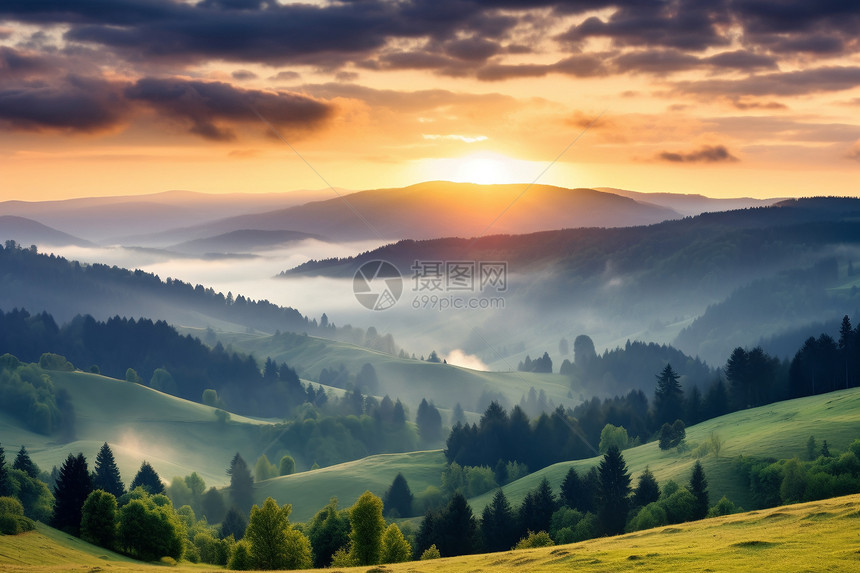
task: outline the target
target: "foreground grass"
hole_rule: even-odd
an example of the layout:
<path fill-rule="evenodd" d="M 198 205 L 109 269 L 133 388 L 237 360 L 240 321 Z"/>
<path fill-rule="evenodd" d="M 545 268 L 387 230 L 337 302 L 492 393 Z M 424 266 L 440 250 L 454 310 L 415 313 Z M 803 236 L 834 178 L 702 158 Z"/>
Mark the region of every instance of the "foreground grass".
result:
<path fill-rule="evenodd" d="M 728 516 L 555 547 L 379 566 L 378 570 L 406 573 L 535 571 L 540 572 L 585 571 L 621 571 L 628 570 L 677 572 L 714 571 L 857 571 L 860 565 L 860 494 L 844 497 Z M 164 571 L 166 566 L 135 562 L 114 553 L 95 547 L 40 524 L 37 531 L 17 536 L 0 536 L 0 571 L 43 572 L 101 571 L 132 572 Z M 167 570 L 184 571 L 212 571 L 218 567 L 184 564 Z M 363 573 L 374 568 L 360 567 L 349 570 Z"/>

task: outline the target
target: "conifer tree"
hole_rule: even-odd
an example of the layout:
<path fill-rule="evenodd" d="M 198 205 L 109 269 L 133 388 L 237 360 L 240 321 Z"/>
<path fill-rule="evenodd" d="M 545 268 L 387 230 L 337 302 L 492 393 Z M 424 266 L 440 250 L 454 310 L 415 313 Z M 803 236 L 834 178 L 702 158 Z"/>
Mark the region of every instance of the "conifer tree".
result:
<path fill-rule="evenodd" d="M 689 487 L 690 491 L 696 499 L 695 509 L 693 514 L 695 520 L 704 519 L 707 515 L 709 507 L 709 503 L 707 485 L 707 481 L 701 464 L 697 461 L 694 466 L 691 477 Z"/>
<path fill-rule="evenodd" d="M 631 477 L 627 470 L 626 462 L 616 446 L 611 446 L 598 466 L 599 480 L 599 518 L 604 534 L 613 535 L 623 533 L 629 508 L 629 501 Z"/>
<path fill-rule="evenodd" d="M 150 495 L 162 494 L 166 491 L 164 485 L 159 476 L 152 466 L 145 460 L 130 485 L 130 489 L 133 490 L 138 487 L 142 487 L 147 490 Z"/>
<path fill-rule="evenodd" d="M 83 506 L 92 489 L 92 481 L 88 469 L 86 460 L 81 452 L 76 456 L 69 454 L 66 461 L 62 464 L 54 491 L 55 503 L 52 524 L 55 528 L 63 530 L 76 536 L 79 535 Z"/>
<path fill-rule="evenodd" d="M 33 463 L 24 445 L 22 445 L 13 464 L 13 469 L 23 471 L 31 478 L 37 479 L 40 471 L 38 467 Z"/>
<path fill-rule="evenodd" d="M 643 507 L 658 500 L 660 496 L 660 488 L 653 474 L 647 466 L 640 476 L 638 483 L 633 493 L 633 498 L 632 502 L 635 507 Z"/>
<path fill-rule="evenodd" d="M 93 485 L 94 489 L 100 489 L 112 494 L 117 498 L 121 497 L 125 492 L 125 487 L 122 479 L 112 451 L 108 444 L 105 442 L 98 452 L 95 463 L 95 471 L 93 477 Z"/>
<path fill-rule="evenodd" d="M 226 471 L 230 478 L 230 497 L 233 504 L 238 509 L 243 512 L 248 512 L 253 502 L 253 479 L 250 471 L 246 463 L 239 453 L 237 452 L 231 461 L 230 468 Z"/>
<path fill-rule="evenodd" d="M 10 496 L 11 492 L 11 488 L 8 479 L 8 473 L 5 464 L 5 454 L 4 450 L 0 444 L 0 497 Z"/>

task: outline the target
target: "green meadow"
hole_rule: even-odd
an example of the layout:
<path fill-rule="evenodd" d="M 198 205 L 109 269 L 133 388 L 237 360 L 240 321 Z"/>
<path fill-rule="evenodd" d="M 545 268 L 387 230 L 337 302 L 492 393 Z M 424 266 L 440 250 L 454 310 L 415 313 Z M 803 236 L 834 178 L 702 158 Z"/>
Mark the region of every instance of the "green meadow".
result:
<path fill-rule="evenodd" d="M 548 573 L 574 571 L 597 572 L 637 570 L 659 572 L 742 572 L 767 570 L 784 571 L 855 571 L 860 565 L 858 526 L 860 522 L 860 494 L 733 515 L 560 546 L 378 566 L 353 568 L 344 571 L 408 573 L 461 572 L 498 572 L 521 571 Z M 220 568 L 209 565 L 193 565 L 183 562 L 174 567 L 136 562 L 40 524 L 35 531 L 15 536 L 0 536 L 0 571 L 44 573 L 98 572 L 213 571 Z"/>

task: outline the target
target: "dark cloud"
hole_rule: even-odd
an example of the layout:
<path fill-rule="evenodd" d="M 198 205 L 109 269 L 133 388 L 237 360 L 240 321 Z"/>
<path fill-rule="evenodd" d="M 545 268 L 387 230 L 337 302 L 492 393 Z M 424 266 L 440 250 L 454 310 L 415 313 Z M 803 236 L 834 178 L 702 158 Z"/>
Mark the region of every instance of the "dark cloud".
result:
<path fill-rule="evenodd" d="M 336 72 L 335 79 L 340 82 L 351 82 L 355 81 L 360 77 L 358 73 L 345 71 Z"/>
<path fill-rule="evenodd" d="M 30 53 L 17 50 L 4 46 L 0 46 L 0 75 L 7 79 L 16 78 L 24 78 L 36 75 L 40 75 L 57 70 L 57 67 L 53 59 L 36 53 Z"/>
<path fill-rule="evenodd" d="M 231 75 L 234 79 L 242 81 L 255 79 L 258 77 L 257 74 L 248 70 L 235 70 Z"/>
<path fill-rule="evenodd" d="M 605 59 L 596 55 L 582 54 L 569 57 L 552 64 L 524 64 L 514 65 L 494 64 L 483 66 L 477 70 L 477 78 L 484 81 L 497 81 L 515 78 L 536 77 L 542 77 L 552 73 L 559 73 L 577 77 L 592 77 L 606 75 L 608 71 L 605 66 Z"/>
<path fill-rule="evenodd" d="M 284 92 L 268 92 L 257 90 L 241 90 L 227 83 L 192 81 L 177 79 L 161 79 L 148 78 L 139 80 L 125 89 L 124 94 L 129 100 L 144 103 L 159 113 L 176 120 L 190 124 L 190 132 L 212 140 L 235 140 L 235 134 L 229 126 L 237 122 L 259 122 L 255 109 L 267 120 L 275 125 L 293 128 L 308 128 L 318 126 L 330 116 L 332 110 L 329 105 L 305 96 Z"/>
<path fill-rule="evenodd" d="M 671 152 L 663 152 L 658 155 L 659 159 L 670 162 L 683 163 L 695 163 L 702 162 L 706 163 L 729 162 L 734 162 L 739 161 L 738 158 L 731 154 L 725 146 L 720 145 L 714 146 L 704 146 L 694 151 L 685 153 Z"/>
<path fill-rule="evenodd" d="M 600 37 L 611 39 L 616 47 L 661 47 L 700 51 L 713 47 L 729 45 L 730 41 L 723 29 L 732 21 L 726 0 L 710 0 L 705 2 L 700 0 L 648 1 L 629 0 L 605 3 L 617 7 L 616 11 L 605 20 L 597 17 L 591 17 L 567 31 L 558 39 L 578 45 L 589 38 Z"/>
<path fill-rule="evenodd" d="M 121 86 L 99 79 L 68 76 L 50 85 L 43 82 L 28 82 L 0 89 L 0 124 L 10 130 L 34 131 L 56 130 L 69 132 L 90 133 L 111 129 L 123 123 L 129 106 L 122 96 Z"/>
<path fill-rule="evenodd" d="M 786 96 L 847 90 L 860 86 L 860 66 L 831 66 L 787 72 L 781 72 L 758 75 L 736 80 L 723 79 L 677 82 L 673 84 L 675 92 L 711 96 L 717 95 L 728 96 L 765 96 L 769 95 Z"/>
<path fill-rule="evenodd" d="M 792 55 L 798 52 L 806 52 L 814 54 L 836 54 L 842 52 L 851 44 L 856 44 L 857 32 L 860 27 L 860 10 L 855 2 L 839 0 L 734 0 L 732 7 L 738 21 L 743 23 L 743 41 L 766 48 L 774 52 Z"/>
<path fill-rule="evenodd" d="M 297 80 L 301 78 L 301 74 L 297 72 L 293 71 L 282 71 L 277 74 L 271 77 L 270 79 L 278 81 L 288 81 Z"/>
<path fill-rule="evenodd" d="M 427 70 L 447 76 L 475 76 L 487 82 L 560 73 L 578 77 L 631 73 L 662 75 L 694 69 L 716 72 L 735 71 L 754 73 L 776 70 L 783 59 L 793 63 L 804 53 L 827 58 L 857 54 L 860 5 L 844 0 L 584 0 L 569 2 L 562 0 L 349 0 L 321 4 L 272 0 L 203 0 L 195 3 L 177 0 L 9 0 L 0 4 L 0 21 L 65 26 L 66 53 L 85 46 L 152 75 L 177 73 L 177 67 L 212 61 L 280 66 L 309 65 L 332 74 L 350 65 L 377 70 Z M 534 38 L 545 38 L 552 26 L 571 14 L 583 15 L 602 9 L 601 16 L 587 17 L 554 39 L 564 52 L 556 64 L 512 63 L 505 55 L 532 53 Z M 592 38 L 610 39 L 611 53 L 584 52 Z M 758 89 L 789 96 L 815 84 L 802 82 L 792 93 L 763 87 L 776 78 L 765 76 Z M 738 39 L 742 49 L 727 48 Z M 737 83 L 712 84 L 733 89 Z"/>

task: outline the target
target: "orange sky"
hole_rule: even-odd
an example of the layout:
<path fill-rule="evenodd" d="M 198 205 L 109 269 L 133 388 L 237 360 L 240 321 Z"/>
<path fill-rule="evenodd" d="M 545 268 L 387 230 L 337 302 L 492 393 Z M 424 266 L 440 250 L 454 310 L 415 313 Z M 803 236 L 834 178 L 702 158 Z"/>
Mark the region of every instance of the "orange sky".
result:
<path fill-rule="evenodd" d="M 110 10 L 81 3 L 42 0 L 4 3 L 0 10 L 0 199 L 40 200 L 185 189 L 203 192 L 267 192 L 326 187 L 357 189 L 405 185 L 428 179 L 531 182 L 549 166 L 539 182 L 570 187 L 607 187 L 726 196 L 856 195 L 860 172 L 860 7 L 794 1 L 729 2 L 676 0 L 641 9 L 638 2 L 587 0 L 576 11 L 563 1 L 477 2 L 458 0 L 302 4 L 259 0 L 207 0 L 199 3 L 164 0 L 114 0 Z M 288 144 L 275 137 L 257 113 L 273 124 Z"/>

